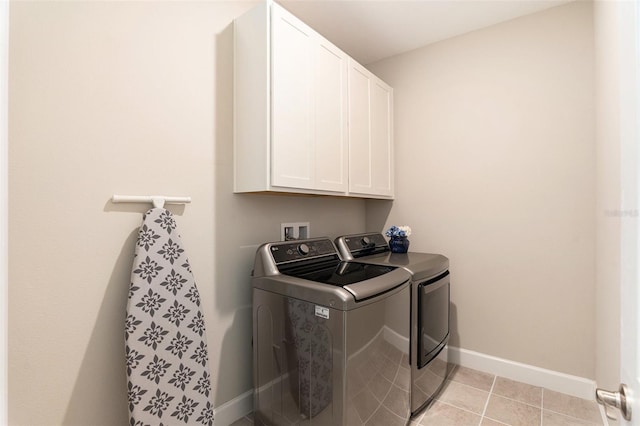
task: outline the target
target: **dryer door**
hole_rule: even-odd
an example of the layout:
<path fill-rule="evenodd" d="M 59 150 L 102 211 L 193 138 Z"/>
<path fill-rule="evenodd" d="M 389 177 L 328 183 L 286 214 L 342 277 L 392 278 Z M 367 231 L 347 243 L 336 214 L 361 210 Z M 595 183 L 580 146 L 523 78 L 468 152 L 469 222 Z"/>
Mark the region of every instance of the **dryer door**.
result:
<path fill-rule="evenodd" d="M 446 272 L 434 278 L 418 284 L 418 368 L 422 368 L 437 355 L 441 348 L 445 346 L 448 340 L 449 334 L 450 285 L 450 276 L 448 270 Z"/>

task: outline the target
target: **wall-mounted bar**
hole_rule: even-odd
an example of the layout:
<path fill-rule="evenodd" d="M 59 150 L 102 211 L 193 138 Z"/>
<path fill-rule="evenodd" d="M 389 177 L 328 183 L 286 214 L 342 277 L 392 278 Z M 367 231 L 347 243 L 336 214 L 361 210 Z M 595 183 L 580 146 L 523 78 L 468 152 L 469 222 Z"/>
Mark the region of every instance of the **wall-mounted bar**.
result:
<path fill-rule="evenodd" d="M 140 196 L 118 195 L 114 194 L 112 197 L 112 203 L 153 203 L 154 208 L 163 208 L 165 203 L 174 204 L 182 204 L 191 203 L 191 197 L 179 197 L 158 195 L 144 196 Z"/>

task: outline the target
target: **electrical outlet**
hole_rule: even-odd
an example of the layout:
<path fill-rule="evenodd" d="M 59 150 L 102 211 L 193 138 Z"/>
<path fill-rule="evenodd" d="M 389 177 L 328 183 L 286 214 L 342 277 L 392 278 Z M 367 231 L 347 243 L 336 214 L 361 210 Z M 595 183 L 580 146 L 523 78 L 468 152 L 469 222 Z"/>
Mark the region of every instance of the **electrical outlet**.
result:
<path fill-rule="evenodd" d="M 295 223 L 281 223 L 281 240 L 284 241 L 292 240 L 305 239 L 310 238 L 310 226 L 309 222 L 297 222 Z"/>

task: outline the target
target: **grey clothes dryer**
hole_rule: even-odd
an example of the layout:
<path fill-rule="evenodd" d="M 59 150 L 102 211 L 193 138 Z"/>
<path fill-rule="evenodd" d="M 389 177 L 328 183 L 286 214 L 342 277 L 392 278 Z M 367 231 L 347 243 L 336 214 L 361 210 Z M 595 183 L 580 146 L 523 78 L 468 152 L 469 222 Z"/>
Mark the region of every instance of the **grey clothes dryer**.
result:
<path fill-rule="evenodd" d="M 346 260 L 385 266 L 401 267 L 412 275 L 410 311 L 411 315 L 410 353 L 411 377 L 411 414 L 415 414 L 433 400 L 442 387 L 449 372 L 448 348 L 450 311 L 450 286 L 449 261 L 444 255 L 410 252 L 403 254 L 391 253 L 386 238 L 379 233 L 365 233 L 338 237 L 335 242 L 342 258 Z"/>
<path fill-rule="evenodd" d="M 342 261 L 331 239 L 321 238 L 290 242 L 265 243 L 257 250 L 253 274 L 253 349 L 254 361 L 255 423 L 259 425 L 282 425 L 355 426 L 369 424 L 406 426 L 410 417 L 409 323 L 410 275 L 406 270 L 394 266 Z"/>

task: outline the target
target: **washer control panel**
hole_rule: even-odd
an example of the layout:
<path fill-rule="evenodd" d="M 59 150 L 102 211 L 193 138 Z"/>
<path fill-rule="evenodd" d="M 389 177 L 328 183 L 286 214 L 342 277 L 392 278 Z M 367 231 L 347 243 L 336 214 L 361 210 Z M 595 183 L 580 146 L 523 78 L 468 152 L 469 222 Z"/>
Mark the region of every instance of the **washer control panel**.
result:
<path fill-rule="evenodd" d="M 276 264 L 306 259 L 312 257 L 337 255 L 337 251 L 333 243 L 330 239 L 317 239 L 313 240 L 290 241 L 279 243 L 273 243 L 270 248 L 271 253 Z"/>

